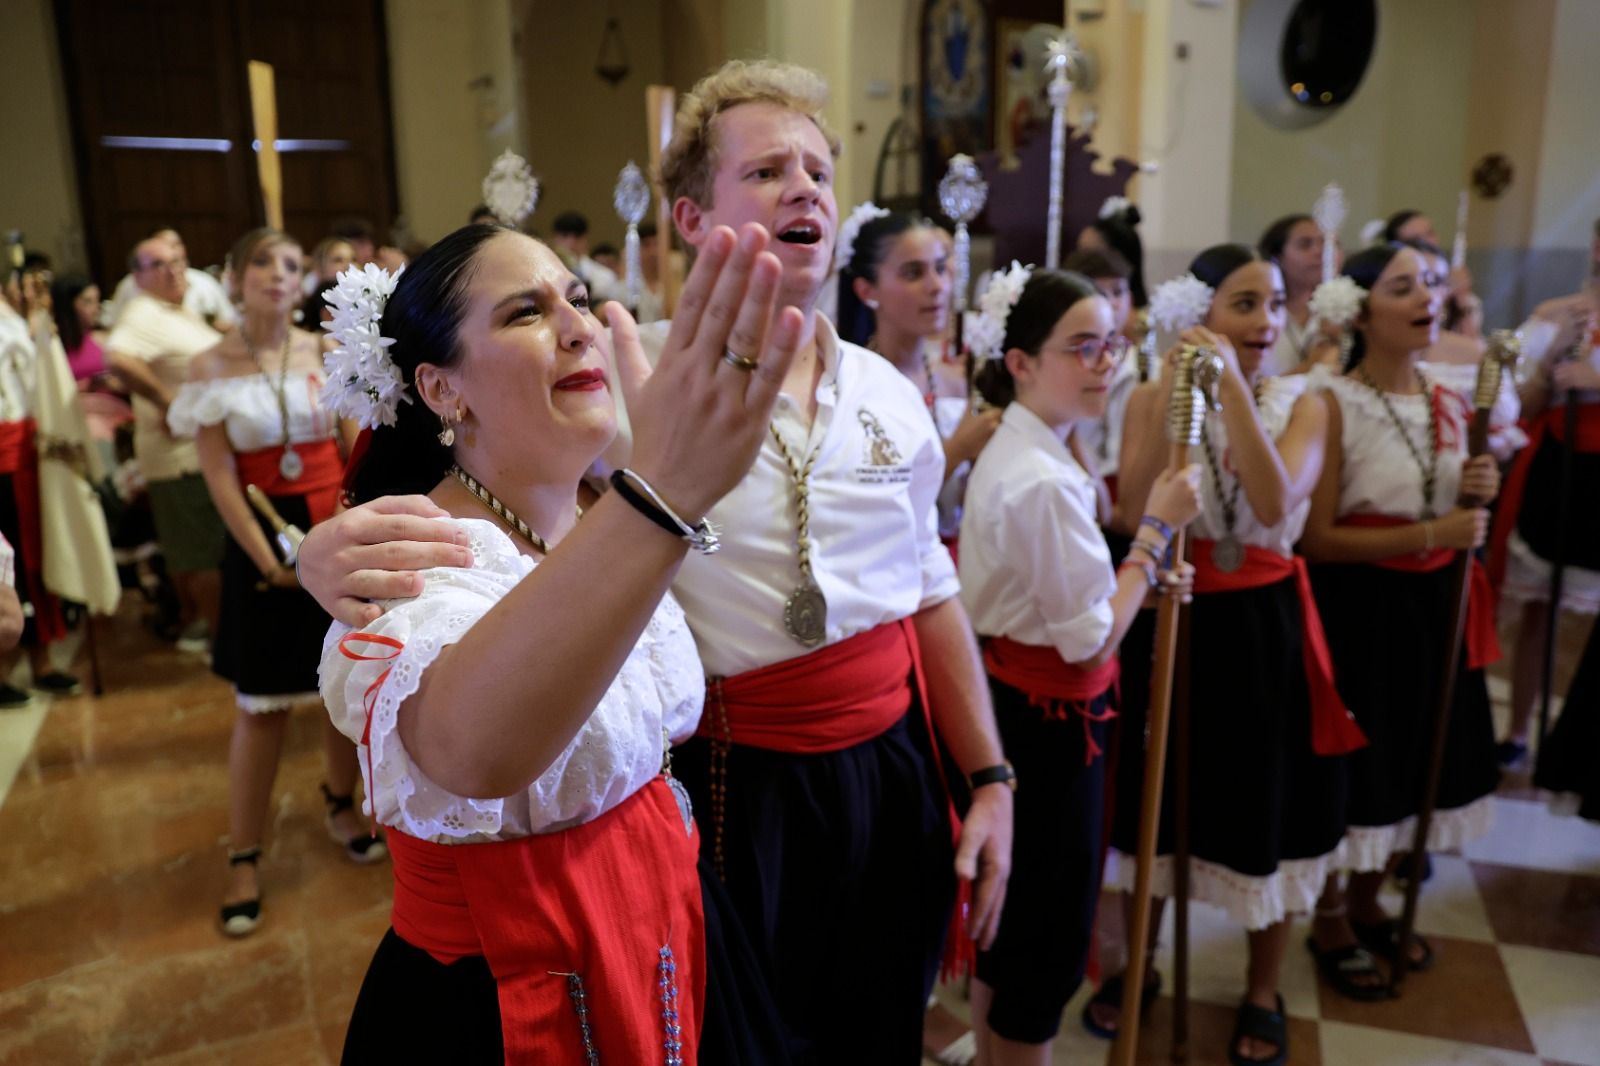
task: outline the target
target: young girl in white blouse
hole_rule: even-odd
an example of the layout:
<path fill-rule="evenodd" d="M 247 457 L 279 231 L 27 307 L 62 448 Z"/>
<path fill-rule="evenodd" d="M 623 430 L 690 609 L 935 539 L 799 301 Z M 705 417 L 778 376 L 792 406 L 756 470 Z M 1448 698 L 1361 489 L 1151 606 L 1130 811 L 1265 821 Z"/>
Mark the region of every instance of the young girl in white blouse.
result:
<path fill-rule="evenodd" d="M 694 732 L 704 697 L 703 671 L 681 609 L 666 590 L 690 546 L 714 552 L 717 538 L 701 517 L 747 470 L 767 427 L 778 386 L 799 341 L 799 312 L 772 313 L 780 268 L 760 227 L 714 231 L 702 246 L 659 365 L 651 374 L 626 311 L 608 305 L 616 351 L 609 351 L 582 284 L 545 245 L 500 226 L 467 226 L 432 246 L 392 285 L 383 275 L 352 276 L 334 311 L 341 344 L 332 389 L 376 429 L 349 482 L 356 500 L 411 491 L 428 495 L 388 502 L 385 534 L 406 539 L 436 519 L 454 526 L 454 541 L 429 545 L 437 565 L 418 574 L 416 596 L 372 605 L 360 631 L 336 623 L 323 648 L 322 689 L 338 728 L 358 743 L 375 819 L 388 827 L 396 880 L 392 927 L 373 958 L 348 1030 L 345 1061 L 698 1062 L 709 936 L 696 867 L 698 837 L 684 791 L 670 775 L 669 744 Z M 580 479 L 615 435 L 618 376 L 629 388 L 638 467 L 614 476 L 615 490 L 596 500 Z M 746 368 L 724 358 L 731 331 L 767 339 Z"/>
<path fill-rule="evenodd" d="M 166 417 L 174 435 L 194 436 L 207 489 L 229 532 L 223 555 L 221 609 L 212 657 L 213 671 L 234 683 L 238 708 L 229 751 L 229 882 L 220 916 L 224 932 L 234 937 L 252 933 L 262 918 L 257 870 L 289 709 L 297 703 L 317 702 L 317 666 L 328 617 L 304 590 L 272 541 L 274 531 L 255 513 L 245 493 L 252 486 L 266 496 L 282 519 L 304 531 L 336 512 L 344 458 L 355 429 L 321 408 L 322 364 L 319 338 L 290 324 L 300 289 L 304 258 L 297 242 L 275 229 L 261 228 L 244 235 L 230 253 L 244 322 L 211 350 L 197 356 Z M 355 752 L 350 740 L 324 722 L 324 793 L 328 832 L 354 862 L 379 862 L 388 852 L 354 812 L 352 795 L 357 776 Z"/>
<path fill-rule="evenodd" d="M 1371 956 L 1392 952 L 1398 924 L 1380 905 L 1378 892 L 1394 857 L 1410 850 L 1431 744 L 1429 727 L 1449 646 L 1452 561 L 1484 543 L 1489 502 L 1499 491 L 1499 472 L 1492 454 L 1467 459 L 1470 400 L 1442 383 L 1420 356 L 1437 339 L 1442 302 L 1419 252 L 1398 244 L 1384 244 L 1350 256 L 1339 282 L 1359 301 L 1348 371 L 1327 381 L 1328 423 L 1326 457 L 1301 542 L 1323 616 L 1341 695 L 1371 743 L 1349 756 L 1348 859 L 1352 871 L 1346 895 L 1333 882 L 1319 905 L 1310 947 L 1339 991 L 1363 1000 L 1385 996 Z M 1484 667 L 1499 656 L 1488 581 L 1474 561 L 1473 590 L 1451 706 L 1443 769 L 1426 850 L 1453 849 L 1488 831 L 1492 816 L 1491 795 L 1499 780 Z M 1404 949 L 1413 970 L 1431 964 L 1432 949 L 1419 934 Z"/>
<path fill-rule="evenodd" d="M 996 434 L 973 468 L 962 525 L 962 598 L 979 634 L 1005 753 L 1017 771 L 1013 873 L 993 948 L 979 954 L 972 996 L 980 1062 L 999 1064 L 1048 1062 L 1063 1008 L 1082 978 L 1098 891 L 1104 767 L 1119 644 L 1156 580 L 1172 532 L 1198 513 L 1199 466 L 1157 476 L 1128 559 L 1116 571 L 1097 522 L 1094 482 L 1064 443 L 1074 423 L 1103 414 L 1109 380 L 1128 346 L 1114 327 L 1110 306 L 1085 277 L 1058 271 L 1029 271 L 1016 265 L 992 279 L 972 341 L 987 358 L 977 380 L 987 401 L 1005 410 Z M 1168 581 L 1185 593 L 1189 569 Z"/>

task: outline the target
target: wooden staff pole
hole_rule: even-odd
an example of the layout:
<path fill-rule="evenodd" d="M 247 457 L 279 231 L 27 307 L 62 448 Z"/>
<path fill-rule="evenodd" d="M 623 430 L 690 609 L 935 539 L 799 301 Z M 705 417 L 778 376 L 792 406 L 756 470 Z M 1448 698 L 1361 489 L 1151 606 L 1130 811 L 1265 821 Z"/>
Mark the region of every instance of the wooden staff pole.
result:
<path fill-rule="evenodd" d="M 662 293 L 663 313 L 668 319 L 672 317 L 683 282 L 672 254 L 674 226 L 671 213 L 672 204 L 660 188 L 660 163 L 672 135 L 675 109 L 675 90 L 670 86 L 653 85 L 646 88 L 646 99 L 649 175 L 656 192 L 657 251 L 658 277 Z"/>
<path fill-rule="evenodd" d="M 1174 921 L 1174 978 L 1170 1059 L 1177 1064 L 1187 1062 L 1189 965 L 1190 830 L 1188 806 L 1191 794 L 1190 761 L 1190 715 L 1191 707 L 1189 638 L 1190 614 L 1188 605 L 1180 605 L 1172 717 L 1173 805 L 1173 869 L 1172 902 Z"/>
<path fill-rule="evenodd" d="M 248 64 L 248 81 L 254 136 L 259 145 L 256 151 L 256 164 L 263 202 L 265 224 L 281 231 L 284 225 L 281 162 L 276 146 L 278 128 L 277 123 L 274 68 L 268 63 L 252 60 Z M 235 264 L 235 269 L 242 269 L 243 264 Z"/>
<path fill-rule="evenodd" d="M 1175 681 L 1179 639 L 1180 603 L 1176 596 L 1164 592 L 1158 604 L 1141 807 L 1131 925 L 1127 937 L 1128 963 L 1124 976 L 1123 1000 L 1116 1038 L 1109 1057 L 1110 1066 L 1132 1066 L 1136 1057 L 1147 944 L 1153 939 L 1150 928 L 1153 867 L 1160 823 L 1169 719 Z M 1205 412 L 1221 375 L 1221 361 L 1214 352 L 1190 346 L 1181 350 L 1169 402 L 1167 434 L 1171 447 L 1167 469 L 1175 472 L 1189 465 L 1190 449 L 1197 443 Z M 1174 531 L 1170 549 L 1174 559 L 1184 558 L 1185 534 L 1181 528 Z"/>
<path fill-rule="evenodd" d="M 1452 601 L 1444 665 L 1430 725 L 1430 744 L 1421 800 L 1410 855 L 1403 910 L 1391 960 L 1390 985 L 1392 993 L 1398 995 L 1408 971 L 1408 945 L 1414 931 L 1428 837 L 1435 809 L 1465 631 L 1474 552 L 1461 551 L 1452 566 L 1451 583 Z M 1520 353 L 1518 336 L 1508 331 L 1498 331 L 1491 337 L 1490 348 L 1479 367 L 1468 441 L 1469 456 L 1476 457 L 1488 453 L 1489 416 L 1500 387 L 1503 374 L 1514 368 Z M 1462 495 L 1461 506 L 1481 506 L 1488 502 Z"/>

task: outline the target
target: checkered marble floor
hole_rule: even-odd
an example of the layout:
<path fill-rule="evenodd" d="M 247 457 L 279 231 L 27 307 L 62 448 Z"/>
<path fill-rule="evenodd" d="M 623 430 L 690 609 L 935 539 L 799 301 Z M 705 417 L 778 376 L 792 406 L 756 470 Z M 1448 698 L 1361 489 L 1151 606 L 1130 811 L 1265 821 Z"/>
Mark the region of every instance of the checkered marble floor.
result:
<path fill-rule="evenodd" d="M 1363 1004 L 1344 999 L 1319 980 L 1304 944 L 1308 923 L 1299 922 L 1285 964 L 1281 990 L 1289 1015 L 1290 1062 L 1310 1066 L 1540 1066 L 1600 1066 L 1600 825 L 1551 815 L 1544 804 L 1514 787 L 1496 801 L 1496 828 L 1461 855 L 1438 855 L 1421 899 L 1418 928 L 1434 946 L 1438 960 L 1432 970 L 1409 977 L 1400 999 Z M 1217 910 L 1199 904 L 1191 907 L 1190 1064 L 1227 1064 L 1227 1046 L 1246 970 L 1246 938 Z M 1091 991 L 1086 986 L 1068 1008 L 1054 1057 L 1057 1064 L 1103 1063 L 1109 1045 L 1086 1034 L 1077 1018 Z M 1172 1002 L 1166 995 L 1154 1006 L 1142 1032 L 1139 1061 L 1155 1064 L 1169 1061 Z M 1172 935 L 1169 909 L 1157 961 L 1169 993 L 1172 981 Z M 966 1016 L 958 991 L 944 988 L 940 995 L 953 1012 Z M 1391 887 L 1384 900 L 1394 914 L 1400 910 L 1401 894 Z"/>
<path fill-rule="evenodd" d="M 1312 1066 L 1600 1066 L 1600 824 L 1554 815 L 1524 775 L 1508 774 L 1496 799 L 1493 831 L 1460 854 L 1436 855 L 1419 903 L 1418 928 L 1436 949 L 1436 963 L 1428 972 L 1409 976 L 1400 999 L 1360 1004 L 1343 998 L 1319 979 L 1305 943 L 1310 921 L 1298 921 L 1285 962 L 1281 990 L 1289 1018 L 1290 1064 Z M 1246 970 L 1246 938 L 1214 908 L 1192 905 L 1189 1066 L 1224 1064 Z M 1157 962 L 1165 987 L 1142 1029 L 1138 1061 L 1153 1064 L 1171 1062 L 1172 929 L 1170 907 L 1162 930 Z M 1053 1061 L 1080 1066 L 1103 1063 L 1110 1045 L 1086 1033 L 1078 1018 L 1093 989 L 1086 983 L 1065 1013 Z M 1504 730 L 1506 685 L 1492 676 L 1490 685 L 1499 727 Z M 939 995 L 949 1010 L 965 1020 L 968 1011 L 957 989 L 942 988 Z M 1384 892 L 1385 907 L 1398 915 L 1403 898 L 1392 883 Z M 1102 913 L 1121 914 L 1115 904 L 1102 907 Z M 1107 933 L 1120 944 L 1120 929 Z"/>

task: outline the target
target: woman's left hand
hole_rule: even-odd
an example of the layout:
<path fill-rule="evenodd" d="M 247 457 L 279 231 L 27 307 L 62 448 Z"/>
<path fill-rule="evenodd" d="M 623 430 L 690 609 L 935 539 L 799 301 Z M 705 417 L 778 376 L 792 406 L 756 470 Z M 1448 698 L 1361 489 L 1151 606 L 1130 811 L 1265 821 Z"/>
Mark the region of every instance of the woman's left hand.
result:
<path fill-rule="evenodd" d="M 1493 500 L 1498 494 L 1500 483 L 1500 473 L 1498 463 L 1492 455 L 1485 454 L 1471 458 L 1463 465 L 1461 479 L 1460 495 L 1463 500 L 1471 500 L 1481 505 Z"/>
<path fill-rule="evenodd" d="M 1202 326 L 1193 326 L 1183 331 L 1180 337 L 1181 343 L 1215 351 L 1223 361 L 1226 376 L 1242 380 L 1243 376 L 1234 347 L 1228 339 Z"/>

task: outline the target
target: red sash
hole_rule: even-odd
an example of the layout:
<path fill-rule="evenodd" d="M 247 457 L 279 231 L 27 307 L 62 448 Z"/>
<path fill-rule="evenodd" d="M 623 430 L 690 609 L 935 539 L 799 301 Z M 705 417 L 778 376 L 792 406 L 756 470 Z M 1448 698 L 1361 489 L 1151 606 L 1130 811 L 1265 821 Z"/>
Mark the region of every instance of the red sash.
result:
<path fill-rule="evenodd" d="M 1481 669 L 1499 660 L 1502 654 L 1496 630 L 1494 594 L 1484 565 L 1475 557 L 1471 563 L 1465 638 L 1467 665 L 1469 669 Z M 1431 572 L 1444 568 L 1456 560 L 1458 550 L 1446 548 L 1435 549 L 1375 560 L 1370 564 L 1390 570 L 1417 573 Z M 1336 524 L 1364 528 L 1385 528 L 1415 524 L 1417 519 L 1379 514 L 1351 514 L 1339 518 Z"/>
<path fill-rule="evenodd" d="M 669 1023 L 680 1027 L 683 1061 L 695 1062 L 702 1018 L 705 977 L 704 917 L 696 864 L 698 841 L 686 828 L 665 777 L 658 777 L 607 813 L 570 829 L 498 842 L 440 845 L 389 830 L 395 887 L 391 922 L 397 934 L 445 965 L 465 956 L 483 955 L 496 979 L 506 1062 L 586 1062 L 572 974 L 581 980 L 588 1026 L 601 1062 L 662 1062 Z M 676 984 L 675 1003 L 661 983 L 669 978 Z"/>
<path fill-rule="evenodd" d="M 916 630 L 910 618 L 901 618 L 813 652 L 730 677 L 709 679 L 708 696 L 697 734 L 712 741 L 712 778 L 716 782 L 718 761 L 726 759 L 726 745 L 739 744 L 798 754 L 815 754 L 842 750 L 880 736 L 907 714 L 915 684 L 928 736 L 939 759 Z M 970 885 L 960 882 L 948 934 L 942 972 L 947 976 L 970 971 L 975 955 L 974 943 L 965 933 L 964 920 L 969 904 Z M 723 814 L 714 783 L 712 808 L 713 856 L 719 873 Z M 960 820 L 947 794 L 953 841 L 959 844 Z M 946 777 L 938 772 L 942 788 Z"/>
<path fill-rule="evenodd" d="M 1564 405 L 1545 408 L 1531 423 L 1523 423 L 1530 441 L 1517 455 L 1505 480 L 1490 536 L 1487 569 L 1489 580 L 1497 595 L 1505 577 L 1509 539 L 1517 524 L 1528 477 L 1534 457 L 1547 434 L 1559 441 L 1564 440 Z M 1579 406 L 1574 451 L 1585 454 L 1600 453 L 1600 403 L 1586 403 Z"/>
<path fill-rule="evenodd" d="M 36 427 L 34 420 L 30 418 L 20 421 L 0 423 L 0 474 L 10 475 L 19 531 L 19 543 L 15 544 L 17 586 L 24 591 L 33 610 L 36 643 L 41 647 L 65 637 L 67 630 L 59 599 L 47 590 L 43 581 L 43 551 Z"/>
<path fill-rule="evenodd" d="M 1028 696 L 1030 706 L 1042 709 L 1048 718 L 1065 721 L 1074 713 L 1081 719 L 1085 738 L 1085 766 L 1104 753 L 1093 737 L 1092 724 L 1116 718 L 1116 711 L 1108 707 L 1098 714 L 1091 710 L 1093 702 L 1113 688 L 1120 676 L 1119 659 L 1112 657 L 1098 667 L 1087 668 L 1064 661 L 1054 647 L 1025 644 L 1003 636 L 984 639 L 982 648 L 985 667 L 992 676 Z"/>
<path fill-rule="evenodd" d="M 293 446 L 305 466 L 300 477 L 291 480 L 283 477 L 279 465 L 285 449 L 280 446 L 235 454 L 236 472 L 241 485 L 254 484 L 269 497 L 305 496 L 313 525 L 331 517 L 337 508 L 344 467 L 336 441 L 330 439 Z"/>
<path fill-rule="evenodd" d="M 1244 545 L 1244 561 L 1239 569 L 1229 574 L 1217 569 L 1212 560 L 1212 540 L 1195 539 L 1192 559 L 1195 570 L 1194 591 L 1198 594 L 1251 589 L 1268 586 L 1293 577 L 1300 606 L 1303 664 L 1310 697 L 1312 744 L 1315 754 L 1327 756 L 1348 754 L 1368 745 L 1368 740 L 1337 692 L 1331 655 L 1311 586 L 1306 560 L 1298 556 L 1287 558 L 1275 551 L 1252 545 Z"/>
<path fill-rule="evenodd" d="M 920 651 L 911 619 L 900 619 L 805 655 L 711 682 L 717 699 L 709 700 L 697 733 L 716 740 L 798 754 L 814 754 L 838 751 L 876 738 L 902 719 L 911 704 L 913 672 L 920 690 L 922 683 Z"/>

